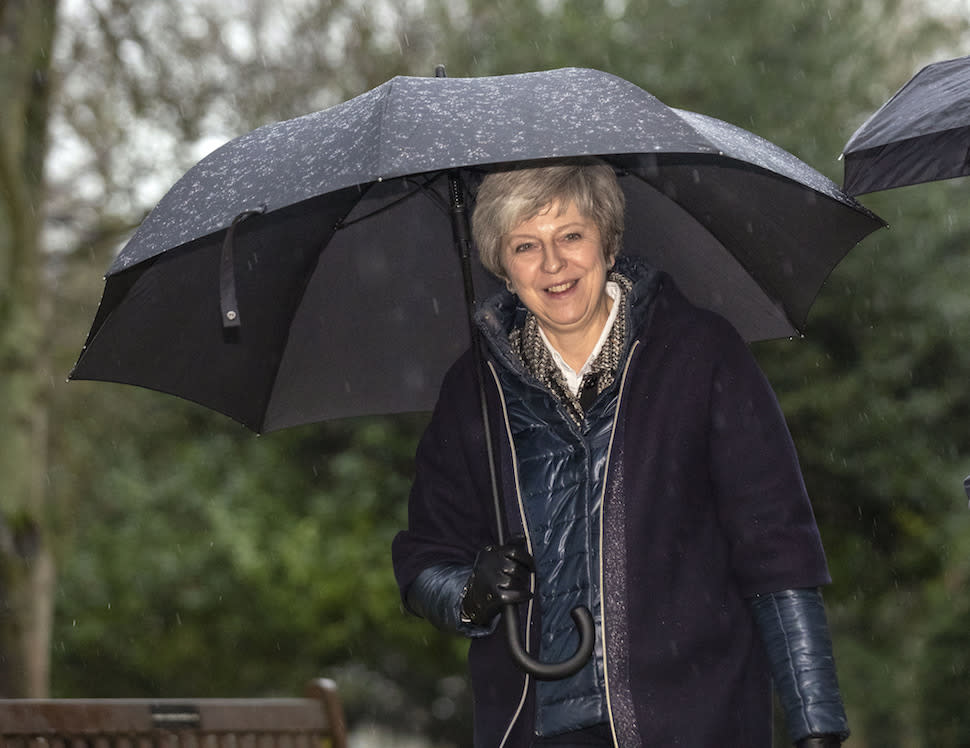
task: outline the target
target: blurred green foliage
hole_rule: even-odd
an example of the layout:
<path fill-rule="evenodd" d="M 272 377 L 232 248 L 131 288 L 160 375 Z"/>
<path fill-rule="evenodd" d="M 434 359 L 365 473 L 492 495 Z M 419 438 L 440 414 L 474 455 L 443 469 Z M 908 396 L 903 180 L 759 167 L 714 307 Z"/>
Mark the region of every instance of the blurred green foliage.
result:
<path fill-rule="evenodd" d="M 404 526 L 414 440 L 427 416 L 355 419 L 258 438 L 221 418 L 159 395 L 140 393 L 133 400 L 163 399 L 172 416 L 154 422 L 150 437 L 111 439 L 96 443 L 88 459 L 100 465 L 86 493 L 97 508 L 75 511 L 71 543 L 62 553 L 63 569 L 57 604 L 59 626 L 55 641 L 55 692 L 61 695 L 214 695 L 288 692 L 321 673 L 338 678 L 352 722 L 374 719 L 419 733 L 429 731 L 433 705 L 442 713 L 468 718 L 463 691 L 447 674 L 461 672 L 465 644 L 402 614 L 388 549 L 395 533 Z M 142 414 L 135 409 L 111 426 L 135 433 Z"/>

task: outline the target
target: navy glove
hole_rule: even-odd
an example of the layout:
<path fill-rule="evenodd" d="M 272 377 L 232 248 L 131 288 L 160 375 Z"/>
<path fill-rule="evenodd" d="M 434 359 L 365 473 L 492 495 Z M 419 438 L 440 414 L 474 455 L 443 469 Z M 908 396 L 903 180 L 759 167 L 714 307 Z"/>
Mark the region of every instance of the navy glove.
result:
<path fill-rule="evenodd" d="M 533 595 L 531 588 L 531 576 L 535 566 L 533 558 L 528 552 L 524 538 L 517 538 L 502 546 L 487 546 L 478 554 L 461 603 L 461 613 L 463 618 L 479 626 L 487 626 L 504 605 L 528 601 Z"/>
<path fill-rule="evenodd" d="M 812 736 L 801 739 L 795 744 L 797 748 L 840 748 L 842 745 L 842 740 L 836 735 L 823 735 L 821 736 Z"/>

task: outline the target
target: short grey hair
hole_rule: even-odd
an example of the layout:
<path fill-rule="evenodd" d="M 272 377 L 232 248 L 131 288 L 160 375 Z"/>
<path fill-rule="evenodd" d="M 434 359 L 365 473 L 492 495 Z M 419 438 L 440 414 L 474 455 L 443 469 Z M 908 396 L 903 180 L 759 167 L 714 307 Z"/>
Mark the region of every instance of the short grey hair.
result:
<path fill-rule="evenodd" d="M 502 240 L 507 233 L 521 223 L 539 214 L 542 209 L 557 200 L 564 211 L 571 202 L 584 217 L 593 220 L 600 233 L 605 258 L 609 263 L 620 250 L 624 225 L 625 198 L 612 167 L 600 159 L 584 157 L 544 162 L 525 162 L 487 174 L 480 184 L 472 217 L 472 234 L 484 267 L 499 278 L 506 279 L 506 274 L 502 262 Z"/>

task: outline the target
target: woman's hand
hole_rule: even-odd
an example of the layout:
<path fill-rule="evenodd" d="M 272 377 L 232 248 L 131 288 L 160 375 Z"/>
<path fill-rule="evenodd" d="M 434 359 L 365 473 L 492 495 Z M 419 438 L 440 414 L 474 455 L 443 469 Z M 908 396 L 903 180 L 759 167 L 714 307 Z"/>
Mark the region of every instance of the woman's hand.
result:
<path fill-rule="evenodd" d="M 504 605 L 528 601 L 533 596 L 531 578 L 535 566 L 533 558 L 529 553 L 524 538 L 517 538 L 502 546 L 487 546 L 478 554 L 462 600 L 461 613 L 463 618 L 479 626 L 487 626 Z"/>

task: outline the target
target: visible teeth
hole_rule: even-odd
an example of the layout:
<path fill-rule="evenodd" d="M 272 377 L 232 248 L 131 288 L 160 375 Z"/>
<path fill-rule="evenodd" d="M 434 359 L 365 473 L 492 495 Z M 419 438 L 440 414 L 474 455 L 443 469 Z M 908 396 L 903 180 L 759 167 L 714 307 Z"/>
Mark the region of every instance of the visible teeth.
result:
<path fill-rule="evenodd" d="M 575 281 L 570 281 L 554 286 L 548 288 L 547 291 L 553 293 L 558 293 L 566 290 L 574 285 Z"/>

